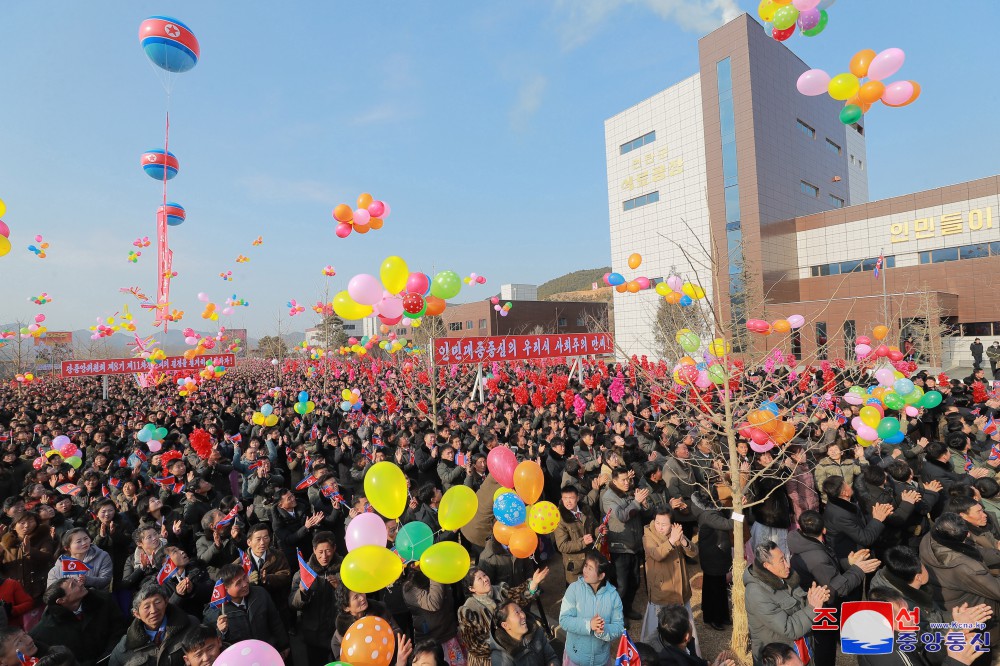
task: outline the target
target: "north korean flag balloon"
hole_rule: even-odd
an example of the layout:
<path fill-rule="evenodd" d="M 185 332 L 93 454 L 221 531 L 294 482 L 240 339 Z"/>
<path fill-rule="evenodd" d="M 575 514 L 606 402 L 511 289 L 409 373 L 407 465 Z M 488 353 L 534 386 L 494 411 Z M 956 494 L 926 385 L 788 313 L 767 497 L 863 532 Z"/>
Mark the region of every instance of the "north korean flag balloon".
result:
<path fill-rule="evenodd" d="M 158 209 L 158 213 L 165 213 L 168 226 L 179 226 L 186 220 L 186 214 L 185 210 L 180 204 L 173 202 L 167 202 L 166 206 L 161 205 Z"/>
<path fill-rule="evenodd" d="M 176 176 L 179 170 L 179 162 L 175 156 L 168 151 L 165 154 L 163 149 L 151 149 L 142 154 L 141 161 L 142 167 L 146 174 L 155 179 L 162 181 L 164 178 L 164 169 L 166 169 L 166 179 L 169 180 Z"/>
<path fill-rule="evenodd" d="M 191 30 L 183 23 L 173 18 L 162 16 L 152 16 L 141 23 L 139 30 L 140 43 L 147 56 L 155 65 L 169 72 L 180 73 L 191 70 L 197 63 L 200 56 L 200 47 L 197 39 Z"/>

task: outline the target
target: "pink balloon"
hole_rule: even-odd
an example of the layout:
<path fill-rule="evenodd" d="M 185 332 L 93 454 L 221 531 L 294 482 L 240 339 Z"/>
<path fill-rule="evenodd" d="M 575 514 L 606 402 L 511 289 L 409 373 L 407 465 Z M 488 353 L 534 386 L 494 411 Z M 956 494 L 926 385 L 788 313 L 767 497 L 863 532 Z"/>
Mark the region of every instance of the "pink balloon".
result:
<path fill-rule="evenodd" d="M 385 209 L 384 203 L 378 200 L 374 200 L 368 205 L 367 210 L 371 217 L 380 217 L 383 213 Z"/>
<path fill-rule="evenodd" d="M 206 304 L 209 300 L 209 299 L 208 295 L 203 292 L 202 292 L 197 295 L 198 300 L 202 302 L 206 302 Z"/>
<path fill-rule="evenodd" d="M 810 69 L 803 73 L 797 80 L 797 90 L 802 94 L 808 96 L 816 96 L 824 94 L 828 91 L 828 85 L 830 81 L 830 76 L 824 70 L 818 69 Z"/>
<path fill-rule="evenodd" d="M 278 651 L 269 644 L 259 640 L 252 639 L 236 643 L 222 652 L 214 662 L 212 666 L 280 666 L 284 663 Z"/>
<path fill-rule="evenodd" d="M 793 6 L 801 12 L 813 9 L 820 3 L 820 0 L 792 0 Z"/>
<path fill-rule="evenodd" d="M 863 439 L 871 441 L 878 439 L 877 431 L 873 428 L 862 423 L 856 430 L 857 435 Z"/>
<path fill-rule="evenodd" d="M 683 284 L 682 279 L 678 276 L 669 276 L 666 281 L 667 285 L 675 292 L 681 292 Z"/>
<path fill-rule="evenodd" d="M 848 403 L 852 405 L 859 405 L 863 404 L 864 400 L 861 396 L 852 393 L 848 393 L 843 396 L 843 400 Z"/>
<path fill-rule="evenodd" d="M 67 444 L 71 443 L 69 436 L 61 435 L 54 438 L 51 443 L 53 449 L 58 449 Z"/>
<path fill-rule="evenodd" d="M 868 70 L 868 78 L 875 81 L 880 81 L 891 76 L 897 72 L 905 62 L 905 53 L 900 48 L 889 48 L 879 53 L 872 61 Z"/>
<path fill-rule="evenodd" d="M 7 224 L 0 220 L 0 235 L 5 237 L 9 237 L 10 230 Z"/>
<path fill-rule="evenodd" d="M 387 531 L 384 520 L 378 513 L 362 513 L 351 520 L 346 529 L 345 541 L 349 552 L 361 546 L 370 545 L 385 547 L 387 542 Z"/>
<path fill-rule="evenodd" d="M 340 223 L 336 226 L 335 233 L 339 238 L 345 238 L 351 234 L 352 230 L 352 225 L 348 223 Z"/>
<path fill-rule="evenodd" d="M 490 473 L 502 486 L 513 489 L 514 485 L 513 475 L 518 463 L 514 454 L 510 449 L 503 445 L 498 445 L 489 452 L 487 458 L 487 465 Z"/>
<path fill-rule="evenodd" d="M 641 290 L 645 290 L 650 288 L 650 280 L 646 277 L 637 277 L 636 280 Z"/>
<path fill-rule="evenodd" d="M 875 377 L 881 386 L 891 386 L 895 380 L 895 375 L 893 369 L 884 367 L 875 372 Z"/>
<path fill-rule="evenodd" d="M 369 222 L 371 217 L 367 209 L 360 209 L 360 208 L 354 211 L 353 224 L 356 226 L 366 226 Z"/>
<path fill-rule="evenodd" d="M 889 106 L 898 106 L 904 104 L 913 96 L 914 90 L 913 84 L 909 81 L 904 80 L 894 82 L 888 85 L 885 89 L 881 98 L 884 103 Z"/>
<path fill-rule="evenodd" d="M 774 448 L 775 444 L 772 440 L 768 440 L 765 444 L 761 445 L 756 443 L 756 442 L 752 440 L 748 443 L 752 450 L 758 453 L 764 453 Z"/>
<path fill-rule="evenodd" d="M 380 202 L 384 205 L 383 206 L 384 209 L 381 217 L 384 219 L 388 217 L 391 211 L 389 204 L 385 202 Z"/>
<path fill-rule="evenodd" d="M 347 290 L 351 298 L 359 304 L 373 306 L 381 300 L 383 292 L 382 287 L 378 279 L 371 275 L 367 274 L 357 274 L 349 281 Z"/>
<path fill-rule="evenodd" d="M 41 323 L 45 321 L 45 315 L 43 314 L 37 314 L 34 319 L 35 322 L 40 324 Z"/>
<path fill-rule="evenodd" d="M 804 316 L 797 314 L 788 317 L 787 320 L 789 324 L 792 329 L 796 329 L 800 328 L 804 325 L 805 321 Z"/>
<path fill-rule="evenodd" d="M 858 344 L 855 348 L 856 353 L 858 357 L 864 357 L 871 353 L 872 349 L 869 344 Z"/>
<path fill-rule="evenodd" d="M 423 296 L 429 293 L 430 285 L 430 279 L 427 274 L 419 272 L 414 272 L 409 275 L 406 284 L 406 292 L 417 294 Z"/>
<path fill-rule="evenodd" d="M 916 417 L 919 413 L 919 409 L 911 405 L 907 405 L 904 409 L 905 414 L 910 417 Z"/>
<path fill-rule="evenodd" d="M 162 446 L 161 442 L 154 440 L 152 440 L 146 444 L 151 452 L 155 453 L 161 450 Z"/>
<path fill-rule="evenodd" d="M 602 279 L 605 285 L 609 285 L 610 286 L 609 280 L 608 279 L 610 275 L 610 272 L 606 272 L 608 273 L 605 273 Z"/>
<path fill-rule="evenodd" d="M 381 316 L 391 319 L 401 316 L 403 313 L 403 308 L 402 299 L 394 296 L 388 296 L 382 298 L 378 305 L 378 311 Z"/>
<path fill-rule="evenodd" d="M 703 370 L 698 372 L 698 376 L 695 382 L 696 386 L 703 389 L 710 387 L 712 384 L 711 380 L 708 375 L 707 371 Z"/>

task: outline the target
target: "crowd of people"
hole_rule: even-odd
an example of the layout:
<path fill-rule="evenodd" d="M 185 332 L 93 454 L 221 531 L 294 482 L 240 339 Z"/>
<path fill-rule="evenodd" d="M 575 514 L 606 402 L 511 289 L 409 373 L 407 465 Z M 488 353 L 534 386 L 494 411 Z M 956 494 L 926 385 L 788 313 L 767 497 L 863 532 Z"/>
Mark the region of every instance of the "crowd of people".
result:
<path fill-rule="evenodd" d="M 742 368 L 734 382 L 775 403 L 796 431 L 790 443 L 759 454 L 723 420 L 719 391 L 679 390 L 648 364 L 587 363 L 582 379 L 560 364 L 516 365 L 491 373 L 482 402 L 471 397 L 475 373 L 456 369 L 430 373 L 419 364 L 339 361 L 325 370 L 297 363 L 277 372 L 269 364 L 249 360 L 183 398 L 171 381 L 149 389 L 118 380 L 105 400 L 98 379 L 50 379 L 0 389 L 0 665 L 210 666 L 225 647 L 249 639 L 265 640 L 293 664 L 293 645 L 309 666 L 352 660 L 340 650 L 349 627 L 364 616 L 382 617 L 396 634 L 396 665 L 601 666 L 614 662 L 627 629 L 637 656 L 649 665 L 707 666 L 698 632 L 731 632 L 734 553 L 748 558 L 742 579 L 754 664 L 835 664 L 839 632 L 813 629 L 817 609 L 863 599 L 890 602 L 895 613 L 919 610 L 920 644 L 911 652 L 899 640 L 892 655 L 858 657 L 861 664 L 987 663 L 1000 626 L 1000 431 L 993 422 L 1000 408 L 980 370 L 964 381 L 914 373 L 914 384 L 944 393 L 942 405 L 901 419 L 905 440 L 859 446 L 850 422 L 857 408 L 837 398 L 866 377 L 859 371 L 825 369 L 790 382 L 789 368 Z M 373 594 L 353 593 L 338 578 L 349 521 L 373 509 L 365 498 L 364 475 L 372 463 L 396 462 L 409 482 L 409 505 L 399 520 L 385 520 L 390 543 L 404 523 L 422 521 L 442 540 L 459 541 L 474 563 L 464 581 L 449 586 L 430 580 L 411 562 L 398 581 Z M 493 532 L 492 499 L 501 486 L 488 472 L 487 453 L 500 445 L 542 465 L 545 498 L 559 506 L 561 521 L 530 558 L 515 558 Z M 459 483 L 474 489 L 480 502 L 476 517 L 458 532 L 442 531 L 435 515 L 444 490 Z M 952 622 L 981 628 L 933 648 L 934 624 Z M 364 408 L 343 412 L 338 395 L 343 388 L 359 387 Z M 316 411 L 302 416 L 291 408 L 301 389 L 313 396 Z M 155 447 L 136 436 L 148 422 L 168 432 Z M 68 436 L 80 454 L 64 460 L 51 442 Z M 732 514 L 732 481 L 745 485 L 743 513 Z M 255 425 L 254 412 L 273 404 L 276 425 Z M 562 599 L 541 599 L 556 577 L 566 583 Z M 711 655 L 713 666 L 734 666 L 735 654 Z M 299 551 L 316 580 L 302 586 Z M 700 610 L 691 603 L 696 572 L 701 588 Z"/>

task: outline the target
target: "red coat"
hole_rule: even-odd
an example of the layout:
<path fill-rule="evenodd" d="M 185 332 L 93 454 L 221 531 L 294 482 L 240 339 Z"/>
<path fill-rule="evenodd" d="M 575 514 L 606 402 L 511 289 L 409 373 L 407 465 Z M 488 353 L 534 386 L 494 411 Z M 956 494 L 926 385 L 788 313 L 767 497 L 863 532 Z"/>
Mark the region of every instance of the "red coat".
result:
<path fill-rule="evenodd" d="M 21 627 L 21 616 L 34 608 L 34 602 L 24 589 L 20 582 L 12 578 L 0 578 L 0 602 L 10 603 L 12 609 L 8 618 L 8 625 Z"/>

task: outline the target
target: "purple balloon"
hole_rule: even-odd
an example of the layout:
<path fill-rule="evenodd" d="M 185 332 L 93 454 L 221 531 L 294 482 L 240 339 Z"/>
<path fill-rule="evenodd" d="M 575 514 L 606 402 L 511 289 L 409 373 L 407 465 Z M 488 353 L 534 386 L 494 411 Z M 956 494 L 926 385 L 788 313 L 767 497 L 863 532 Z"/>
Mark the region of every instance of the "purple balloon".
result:
<path fill-rule="evenodd" d="M 900 69 L 905 60 L 905 53 L 900 48 L 889 48 L 879 53 L 872 61 L 868 70 L 868 78 L 875 81 L 880 81 L 893 75 Z"/>
<path fill-rule="evenodd" d="M 667 285 L 675 292 L 681 292 L 683 284 L 683 282 L 679 276 L 669 276 L 666 281 Z"/>
<path fill-rule="evenodd" d="M 817 9 L 811 9 L 801 10 L 797 22 L 799 29 L 803 31 L 812 29 L 817 26 L 821 18 L 821 12 Z"/>
<path fill-rule="evenodd" d="M 807 96 L 817 96 L 827 93 L 830 77 L 824 70 L 818 69 L 810 69 L 803 73 L 797 80 L 797 88 L 800 93 Z"/>

